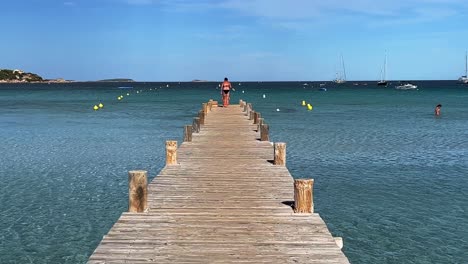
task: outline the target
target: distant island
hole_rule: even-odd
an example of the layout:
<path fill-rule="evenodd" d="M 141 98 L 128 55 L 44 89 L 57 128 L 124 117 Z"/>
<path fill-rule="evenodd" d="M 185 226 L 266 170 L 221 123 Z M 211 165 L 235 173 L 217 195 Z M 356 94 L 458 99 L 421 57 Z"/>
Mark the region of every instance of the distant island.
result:
<path fill-rule="evenodd" d="M 109 79 L 99 80 L 96 82 L 136 82 L 132 79 L 121 78 L 117 78 L 115 79 Z"/>
<path fill-rule="evenodd" d="M 62 83 L 71 82 L 71 81 L 60 78 L 56 79 L 45 79 L 38 75 L 38 74 L 26 72 L 17 69 L 13 70 L 7 69 L 0 69 L 0 83 Z"/>
<path fill-rule="evenodd" d="M 192 80 L 192 82 L 209 82 L 207 80 L 203 80 L 196 79 Z"/>

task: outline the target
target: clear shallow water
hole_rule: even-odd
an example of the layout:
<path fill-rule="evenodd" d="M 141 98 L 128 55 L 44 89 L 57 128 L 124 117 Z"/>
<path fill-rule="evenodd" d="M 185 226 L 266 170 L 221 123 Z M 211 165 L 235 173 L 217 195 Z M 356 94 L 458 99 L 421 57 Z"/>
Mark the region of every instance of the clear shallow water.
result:
<path fill-rule="evenodd" d="M 242 83 L 233 94 L 234 103 L 240 98 L 250 101 L 270 125 L 271 141 L 283 141 L 288 143 L 288 167 L 295 178 L 310 177 L 315 179 L 315 206 L 335 236 L 343 236 L 345 243 L 344 251 L 352 263 L 466 263 L 468 259 L 468 89 L 453 82 L 420 82 L 418 91 L 401 91 L 374 86 L 328 85 L 328 92 L 318 92 L 318 83 L 305 87 L 300 83 Z M 58 85 L 0 85 L 0 150 L 2 154 L 0 161 L 0 263 L 84 263 L 100 241 L 127 206 L 127 170 L 146 169 L 153 177 L 162 169 L 165 139 L 182 139 L 182 126 L 190 123 L 203 102 L 211 98 L 218 99 L 217 83 L 172 83 L 168 89 L 162 83 L 134 84 L 134 91 L 116 89 L 120 84 L 100 84 L 85 83 Z M 433 117 L 433 107 L 440 102 L 443 106 L 441 118 Z M 299 105 L 303 99 L 315 106 L 312 112 Z M 98 112 L 90 110 L 100 100 L 106 107 Z M 118 103 L 117 96 L 128 92 L 133 94 Z M 136 89 L 144 90 L 141 94 L 135 94 Z M 148 89 L 161 87 L 156 92 Z"/>

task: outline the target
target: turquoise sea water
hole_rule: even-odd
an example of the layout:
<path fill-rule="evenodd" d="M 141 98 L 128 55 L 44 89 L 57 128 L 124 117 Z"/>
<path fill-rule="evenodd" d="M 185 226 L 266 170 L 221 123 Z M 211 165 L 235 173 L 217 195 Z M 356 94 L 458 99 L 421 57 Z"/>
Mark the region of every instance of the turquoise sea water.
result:
<path fill-rule="evenodd" d="M 281 83 L 236 83 L 232 101 L 237 102 L 241 98 L 252 103 L 269 125 L 272 141 L 287 142 L 287 165 L 295 178 L 310 177 L 315 179 L 315 206 L 333 234 L 344 238 L 344 251 L 352 263 L 468 263 L 468 88 L 453 82 L 420 82 L 418 91 L 402 91 L 377 87 L 374 82 L 364 86 L 327 84 L 328 92 L 318 91 L 318 83 L 285 82 Z M 122 212 L 127 209 L 127 170 L 146 169 L 153 178 L 163 166 L 165 139 L 182 139 L 183 125 L 190 123 L 203 102 L 211 98 L 220 100 L 216 83 L 169 83 L 135 83 L 132 90 L 117 89 L 121 84 L 76 83 L 56 85 L 0 85 L 0 263 L 84 263 Z M 442 103 L 442 117 L 435 118 L 432 111 L 437 103 Z M 312 104 L 314 111 L 308 111 L 300 105 L 302 99 Z M 91 107 L 101 101 L 106 106 L 95 113 Z M 116 97 L 127 92 L 132 94 L 119 102 Z"/>

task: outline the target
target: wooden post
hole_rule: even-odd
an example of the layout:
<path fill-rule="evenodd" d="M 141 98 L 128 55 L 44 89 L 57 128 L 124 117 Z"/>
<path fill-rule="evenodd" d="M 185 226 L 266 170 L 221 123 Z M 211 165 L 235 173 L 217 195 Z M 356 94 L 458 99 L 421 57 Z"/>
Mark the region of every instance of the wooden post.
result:
<path fill-rule="evenodd" d="M 313 202 L 313 187 L 314 179 L 296 179 L 294 182 L 294 213 L 313 213 L 314 209 Z"/>
<path fill-rule="evenodd" d="M 286 143 L 278 142 L 280 143 L 274 143 L 274 165 L 286 166 Z"/>
<path fill-rule="evenodd" d="M 200 119 L 199 117 L 195 117 L 193 120 L 193 125 L 192 123 L 193 131 L 193 132 L 198 133 L 200 132 Z"/>
<path fill-rule="evenodd" d="M 213 101 L 211 98 L 208 103 L 208 109 L 211 113 L 212 109 Z"/>
<path fill-rule="evenodd" d="M 342 237 L 333 237 L 335 241 L 335 242 L 340 249 L 342 249 L 344 245 L 344 243 Z"/>
<path fill-rule="evenodd" d="M 128 171 L 129 193 L 129 203 L 128 212 L 144 212 L 148 209 L 147 196 L 147 171 L 141 170 Z"/>
<path fill-rule="evenodd" d="M 260 135 L 261 141 L 269 141 L 269 126 L 266 124 L 262 124 L 260 127 Z"/>
<path fill-rule="evenodd" d="M 177 141 L 166 141 L 166 166 L 169 165 L 177 165 Z"/>
<path fill-rule="evenodd" d="M 251 110 L 253 111 L 250 111 L 249 120 L 253 120 L 254 118 L 255 111 Z"/>
<path fill-rule="evenodd" d="M 247 108 L 248 108 L 246 103 L 244 103 L 243 108 L 243 112 L 247 112 Z"/>
<path fill-rule="evenodd" d="M 260 117 L 261 119 L 261 114 L 256 112 L 255 111 L 254 120 L 254 124 L 258 124 L 259 122 Z"/>
<path fill-rule="evenodd" d="M 243 107 L 243 100 L 241 99 L 240 98 L 239 103 L 240 107 Z"/>
<path fill-rule="evenodd" d="M 257 132 L 261 131 L 260 130 L 260 128 L 264 121 L 264 118 L 258 118 L 257 127 Z"/>
<path fill-rule="evenodd" d="M 192 125 L 185 125 L 184 130 L 184 142 L 191 142 L 192 140 Z"/>
<path fill-rule="evenodd" d="M 204 125 L 205 121 L 205 115 L 202 109 L 201 111 L 200 109 L 199 113 L 200 125 Z"/>
<path fill-rule="evenodd" d="M 202 106 L 202 110 L 204 114 L 205 118 L 206 117 L 208 109 L 207 111 L 207 103 L 203 103 Z"/>

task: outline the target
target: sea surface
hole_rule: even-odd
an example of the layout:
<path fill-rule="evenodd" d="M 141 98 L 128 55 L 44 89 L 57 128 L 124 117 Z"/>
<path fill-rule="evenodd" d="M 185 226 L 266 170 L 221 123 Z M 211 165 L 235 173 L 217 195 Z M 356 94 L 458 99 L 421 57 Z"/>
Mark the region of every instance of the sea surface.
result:
<path fill-rule="evenodd" d="M 295 178 L 315 178 L 314 197 L 315 207 L 327 224 L 333 235 L 343 237 L 345 253 L 352 263 L 468 263 L 468 88 L 453 81 L 416 82 L 420 89 L 412 91 L 394 90 L 394 84 L 379 88 L 375 82 L 337 84 L 326 83 L 327 92 L 319 91 L 319 82 L 234 82 L 233 102 L 243 99 L 251 103 L 270 126 L 271 141 L 287 142 L 287 166 Z M 190 123 L 204 102 L 211 98 L 221 100 L 217 83 L 72 83 L 68 84 L 1 84 L 0 90 L 0 263 L 85 263 L 103 237 L 128 206 L 128 186 L 127 171 L 135 169 L 148 170 L 152 178 L 163 168 L 165 140 L 182 140 L 183 126 Z M 442 103 L 442 116 L 434 117 L 434 106 Z M 303 99 L 314 107 L 311 112 L 301 105 Z M 100 101 L 105 107 L 97 112 L 91 108 Z M 118 86 L 133 86 L 133 89 L 119 89 Z"/>

